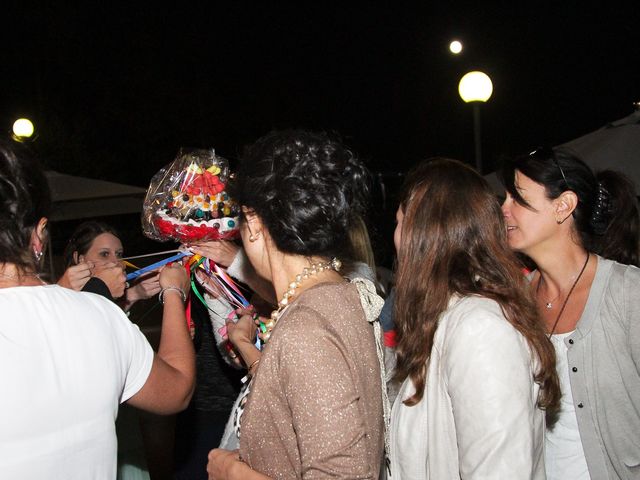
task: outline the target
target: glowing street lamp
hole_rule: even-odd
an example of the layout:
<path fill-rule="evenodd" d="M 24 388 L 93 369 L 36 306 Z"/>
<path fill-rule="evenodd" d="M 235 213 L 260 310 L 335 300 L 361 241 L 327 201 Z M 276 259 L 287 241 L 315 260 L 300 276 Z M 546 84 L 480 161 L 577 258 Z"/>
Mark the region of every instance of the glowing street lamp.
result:
<path fill-rule="evenodd" d="M 475 160 L 478 172 L 482 174 L 481 136 L 480 113 L 480 104 L 488 101 L 492 94 L 493 90 L 493 86 L 490 77 L 481 71 L 473 71 L 464 75 L 459 82 L 459 94 L 463 101 L 473 105 L 474 127 Z"/>
<path fill-rule="evenodd" d="M 29 139 L 33 136 L 34 132 L 34 125 L 29 119 L 25 118 L 20 118 L 14 122 L 13 127 L 13 138 L 17 141 L 25 141 Z"/>
<path fill-rule="evenodd" d="M 462 52 L 463 46 L 461 42 L 457 40 L 455 40 L 450 43 L 449 48 L 450 52 L 456 55 Z"/>

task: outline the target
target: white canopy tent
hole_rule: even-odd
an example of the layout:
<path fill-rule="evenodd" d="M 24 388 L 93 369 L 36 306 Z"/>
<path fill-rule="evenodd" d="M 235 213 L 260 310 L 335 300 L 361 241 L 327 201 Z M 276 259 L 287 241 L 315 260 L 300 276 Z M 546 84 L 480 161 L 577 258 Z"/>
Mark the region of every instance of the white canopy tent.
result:
<path fill-rule="evenodd" d="M 53 222 L 85 219 L 115 215 L 132 214 L 141 212 L 146 189 L 128 185 L 88 178 L 69 175 L 53 171 L 46 171 L 45 174 L 51 191 L 52 203 L 52 208 L 49 220 Z M 55 271 L 51 235 L 49 235 L 48 260 L 49 273 L 53 275 Z"/>
<path fill-rule="evenodd" d="M 100 180 L 63 174 L 53 171 L 46 171 L 46 175 L 52 195 L 53 206 L 50 221 L 61 221 L 140 212 L 146 191 L 144 188 Z"/>
<path fill-rule="evenodd" d="M 566 149 L 575 154 L 584 161 L 596 172 L 609 169 L 619 171 L 627 175 L 636 184 L 636 192 L 640 194 L 640 109 L 630 115 L 621 119 L 607 124 L 599 129 L 556 147 Z M 495 172 L 484 176 L 496 193 L 503 194 L 504 190 Z"/>

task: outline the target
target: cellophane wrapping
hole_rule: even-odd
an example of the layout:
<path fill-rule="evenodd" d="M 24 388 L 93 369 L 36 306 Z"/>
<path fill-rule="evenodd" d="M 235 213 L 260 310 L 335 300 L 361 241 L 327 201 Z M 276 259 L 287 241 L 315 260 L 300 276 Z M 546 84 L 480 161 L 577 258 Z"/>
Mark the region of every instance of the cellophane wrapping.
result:
<path fill-rule="evenodd" d="M 176 241 L 182 243 L 192 243 L 211 240 L 229 240 L 239 237 L 239 206 L 229 195 L 226 190 L 230 176 L 228 161 L 216 154 L 214 150 L 196 149 L 181 149 L 174 161 L 160 170 L 151 180 L 144 202 L 142 216 L 142 226 L 144 234 L 148 237 L 160 241 Z"/>

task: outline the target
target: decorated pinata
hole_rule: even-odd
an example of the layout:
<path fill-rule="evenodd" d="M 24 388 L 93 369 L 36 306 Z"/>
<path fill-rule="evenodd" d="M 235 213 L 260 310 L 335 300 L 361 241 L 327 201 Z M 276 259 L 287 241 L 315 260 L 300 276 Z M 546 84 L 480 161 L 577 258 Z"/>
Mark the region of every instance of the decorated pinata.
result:
<path fill-rule="evenodd" d="M 227 160 L 215 154 L 214 150 L 189 150 L 181 149 L 173 162 L 159 171 L 152 179 L 144 201 L 142 220 L 143 233 L 150 238 L 161 241 L 173 240 L 182 243 L 211 240 L 229 240 L 238 237 L 239 206 L 231 199 L 226 190 L 229 174 L 229 169 Z"/>

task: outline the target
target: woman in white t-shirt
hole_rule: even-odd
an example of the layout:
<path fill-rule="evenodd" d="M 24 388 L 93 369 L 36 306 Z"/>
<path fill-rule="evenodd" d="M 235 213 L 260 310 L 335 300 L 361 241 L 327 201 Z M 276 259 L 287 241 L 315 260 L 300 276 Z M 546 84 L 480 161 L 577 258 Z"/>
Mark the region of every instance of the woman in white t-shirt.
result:
<path fill-rule="evenodd" d="M 183 302 L 188 283 L 184 269 L 179 266 L 165 268 L 160 274 L 161 298 L 164 302 L 162 339 L 156 356 L 140 331 L 115 304 L 97 295 L 76 292 L 60 286 L 46 284 L 38 273 L 47 239 L 47 214 L 50 203 L 47 181 L 38 164 L 25 153 L 0 142 L 0 377 L 4 391 L 0 398 L 0 478 L 40 479 L 45 478 L 83 479 L 114 479 L 116 464 L 116 441 L 114 423 L 119 403 L 124 402 L 149 411 L 168 414 L 183 409 L 189 401 L 194 386 L 194 354 L 185 319 Z"/>

